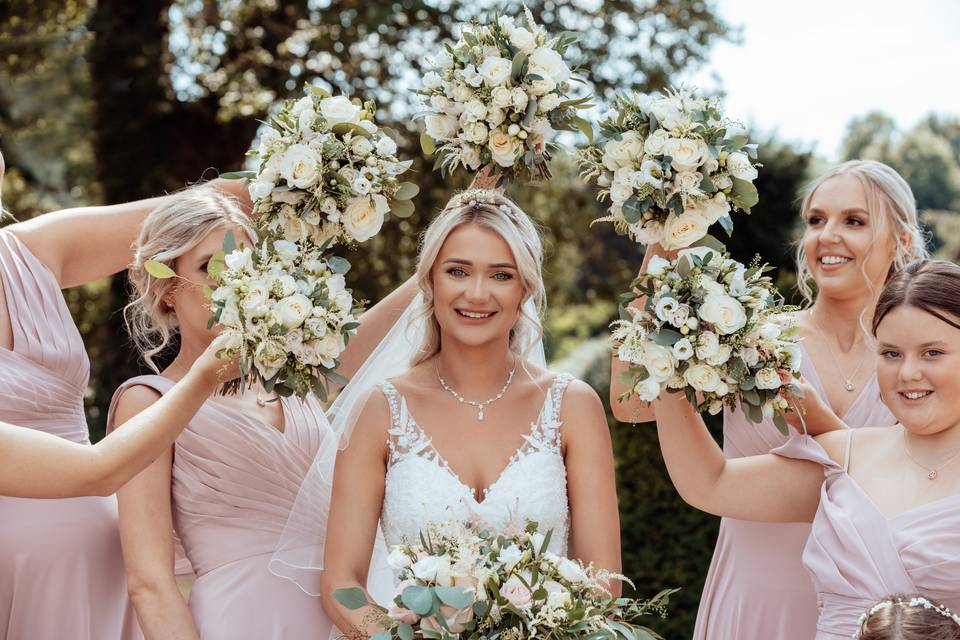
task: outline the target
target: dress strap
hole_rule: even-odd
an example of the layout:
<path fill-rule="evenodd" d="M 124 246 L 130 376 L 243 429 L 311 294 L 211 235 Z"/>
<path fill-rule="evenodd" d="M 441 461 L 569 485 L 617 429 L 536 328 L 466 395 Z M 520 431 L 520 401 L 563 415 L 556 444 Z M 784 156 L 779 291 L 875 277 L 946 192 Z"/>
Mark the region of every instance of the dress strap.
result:
<path fill-rule="evenodd" d="M 844 472 L 847 473 L 849 472 L 849 468 L 850 456 L 851 452 L 854 429 L 848 429 L 846 445 L 844 454 L 843 467 Z"/>
<path fill-rule="evenodd" d="M 377 385 L 387 399 L 390 410 L 390 423 L 391 429 L 400 426 L 400 403 L 401 397 L 398 391 L 393 384 L 388 381 L 384 380 Z"/>
<path fill-rule="evenodd" d="M 545 440 L 558 447 L 560 443 L 560 429 L 562 425 L 560 418 L 564 393 L 567 387 L 574 377 L 567 373 L 560 373 L 555 377 L 547 391 L 539 422 L 539 428 L 542 432 Z"/>

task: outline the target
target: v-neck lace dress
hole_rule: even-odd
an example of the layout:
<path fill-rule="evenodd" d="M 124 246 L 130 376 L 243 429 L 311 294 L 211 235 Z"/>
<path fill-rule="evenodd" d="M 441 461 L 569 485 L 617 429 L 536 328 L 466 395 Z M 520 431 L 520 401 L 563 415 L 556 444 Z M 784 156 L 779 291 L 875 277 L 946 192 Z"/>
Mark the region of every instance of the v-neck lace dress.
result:
<path fill-rule="evenodd" d="M 332 626 L 316 598 L 306 593 L 291 581 L 272 574 L 267 568 L 302 482 L 319 449 L 337 445 L 321 405 L 312 396 L 304 400 L 280 399 L 284 417 L 284 430 L 210 399 L 204 404 L 175 443 L 172 471 L 171 502 L 175 529 L 196 578 L 188 601 L 202 640 L 232 640 L 243 638 L 262 640 L 292 640 L 326 638 Z M 151 375 L 129 379 L 116 392 L 108 421 L 112 427 L 114 405 L 124 390 L 135 385 L 145 385 L 162 394 L 172 389 L 174 382 L 164 377 Z"/>
<path fill-rule="evenodd" d="M 538 522 L 542 531 L 553 530 L 549 549 L 559 555 L 566 555 L 569 531 L 569 512 L 566 471 L 561 449 L 561 430 L 560 413 L 563 394 L 572 377 L 561 373 L 551 383 L 539 415 L 521 445 L 493 484 L 486 488 L 479 501 L 472 488 L 462 482 L 411 415 L 405 399 L 391 383 L 384 382 L 379 385 L 389 402 L 391 418 L 389 433 L 389 461 L 386 475 L 381 524 L 386 543 L 391 546 L 406 541 L 416 541 L 421 530 L 431 523 L 477 518 L 497 530 L 503 530 L 513 523 L 531 520 Z"/>

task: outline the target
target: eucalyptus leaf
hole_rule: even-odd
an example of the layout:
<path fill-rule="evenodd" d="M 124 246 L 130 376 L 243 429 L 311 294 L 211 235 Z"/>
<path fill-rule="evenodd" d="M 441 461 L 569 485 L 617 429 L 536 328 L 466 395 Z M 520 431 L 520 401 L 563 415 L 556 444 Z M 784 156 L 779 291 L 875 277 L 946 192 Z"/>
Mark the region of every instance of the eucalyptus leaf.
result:
<path fill-rule="evenodd" d="M 428 587 L 420 585 L 412 585 L 405 588 L 401 595 L 401 599 L 405 607 L 419 615 L 428 615 L 433 607 L 433 602 L 434 598 L 433 591 Z"/>
<path fill-rule="evenodd" d="M 420 141 L 421 147 L 425 155 L 433 155 L 436 150 L 436 143 L 432 137 L 427 133 L 423 132 L 420 137 Z"/>
<path fill-rule="evenodd" d="M 420 191 L 419 185 L 409 182 L 405 182 L 400 184 L 393 197 L 396 200 L 410 200 L 416 196 Z"/>
<path fill-rule="evenodd" d="M 232 229 L 225 234 L 222 246 L 224 254 L 231 253 L 237 249 L 236 240 Z"/>
<path fill-rule="evenodd" d="M 691 245 L 697 247 L 706 247 L 723 255 L 726 251 L 726 246 L 716 238 L 709 233 Z"/>
<path fill-rule="evenodd" d="M 371 135 L 368 131 L 359 125 L 351 123 L 339 123 L 330 128 L 336 135 L 344 135 L 348 133 L 366 138 L 369 138 Z"/>
<path fill-rule="evenodd" d="M 631 224 L 637 224 L 642 218 L 642 214 L 639 201 L 636 194 L 632 194 L 624 203 L 621 208 L 624 218 Z"/>
<path fill-rule="evenodd" d="M 518 52 L 514 58 L 512 64 L 511 74 L 514 81 L 520 81 L 525 73 L 528 65 L 528 55 L 522 52 Z"/>
<path fill-rule="evenodd" d="M 148 260 L 144 262 L 144 269 L 152 276 L 159 279 L 166 279 L 173 278 L 177 276 L 176 272 L 169 266 L 160 262 L 153 260 Z"/>
<path fill-rule="evenodd" d="M 725 215 L 718 219 L 721 226 L 724 230 L 727 233 L 728 237 L 732 236 L 734 226 L 732 219 L 729 215 Z"/>
<path fill-rule="evenodd" d="M 350 270 L 351 266 L 348 260 L 338 256 L 331 256 L 326 260 L 331 271 L 337 274 L 345 274 Z"/>
<path fill-rule="evenodd" d="M 470 604 L 473 599 L 471 595 L 460 588 L 452 587 L 445 587 L 441 586 L 434 589 L 437 596 L 443 604 L 458 609 L 462 609 Z"/>
<path fill-rule="evenodd" d="M 226 268 L 225 261 L 225 255 L 223 251 L 217 251 L 209 260 L 207 266 L 207 273 L 214 280 L 219 281 L 221 275 Z"/>
<path fill-rule="evenodd" d="M 671 329 L 662 328 L 657 332 L 650 334 L 650 338 L 657 344 L 663 346 L 671 346 L 684 337 L 682 334 Z"/>
<path fill-rule="evenodd" d="M 572 121 L 579 131 L 592 143 L 594 138 L 594 133 L 591 124 L 584 118 L 577 116 L 572 119 Z"/>
<path fill-rule="evenodd" d="M 355 610 L 363 607 L 369 604 L 367 597 L 363 589 L 356 587 L 351 588 L 342 588 L 334 591 L 333 596 L 339 603 L 348 609 Z"/>
<path fill-rule="evenodd" d="M 734 177 L 732 177 L 733 187 L 733 192 L 741 206 L 748 210 L 754 206 L 759 202 L 759 194 L 755 185 L 751 182 Z"/>
<path fill-rule="evenodd" d="M 780 433 L 786 436 L 789 432 L 788 424 L 783 414 L 778 412 L 773 416 L 773 421 Z"/>
<path fill-rule="evenodd" d="M 221 173 L 218 177 L 225 179 L 254 179 L 256 176 L 256 172 L 252 171 L 235 171 L 233 172 L 229 172 Z"/>
<path fill-rule="evenodd" d="M 391 635 L 390 631 L 383 631 L 378 633 L 371 636 L 370 640 L 391 640 Z"/>
<path fill-rule="evenodd" d="M 391 213 L 399 218 L 405 218 L 409 217 L 414 213 L 415 207 L 411 200 L 394 200 L 389 203 Z"/>

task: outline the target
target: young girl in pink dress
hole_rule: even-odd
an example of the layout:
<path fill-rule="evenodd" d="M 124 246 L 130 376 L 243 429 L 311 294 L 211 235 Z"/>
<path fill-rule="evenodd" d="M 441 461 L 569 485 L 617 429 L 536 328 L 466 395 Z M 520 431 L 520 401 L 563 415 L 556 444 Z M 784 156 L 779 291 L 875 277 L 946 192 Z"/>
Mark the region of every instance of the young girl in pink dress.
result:
<path fill-rule="evenodd" d="M 268 565 L 306 472 L 320 449 L 338 446 L 320 404 L 313 396 L 304 399 L 271 397 L 259 388 L 234 396 L 218 396 L 203 405 L 170 450 L 120 491 L 120 527 L 130 593 L 144 633 L 150 638 L 222 640 L 241 638 L 273 639 L 326 638 L 331 624 L 316 600 L 291 581 L 271 574 Z M 143 225 L 130 275 L 135 291 L 128 320 L 148 362 L 178 333 L 180 347 L 171 365 L 159 374 L 128 379 L 115 394 L 107 426 L 124 431 L 126 423 L 162 399 L 216 336 L 217 327 L 208 330 L 209 305 L 201 289 L 210 282 L 206 269 L 210 257 L 219 250 L 229 229 L 249 245 L 251 236 L 244 216 L 227 200 L 214 193 L 197 190 L 154 212 Z M 340 372 L 349 377 L 413 297 L 413 283 L 403 286 L 364 315 L 362 327 L 342 357 Z M 169 280 L 156 280 L 143 269 L 146 259 L 170 265 L 180 277 Z M 196 575 L 188 603 L 183 599 L 174 580 L 178 569 Z M 175 566 L 177 542 L 185 554 Z"/>
<path fill-rule="evenodd" d="M 799 287 L 811 305 L 797 317 L 804 338 L 802 374 L 848 427 L 893 425 L 895 420 L 879 397 L 870 342 L 863 328 L 863 317 L 872 307 L 886 278 L 909 261 L 926 256 L 913 196 L 908 184 L 892 168 L 874 161 L 849 161 L 824 174 L 811 185 L 800 209 L 805 229 L 798 247 L 797 263 Z M 808 640 L 814 633 L 817 611 L 814 591 L 800 558 L 810 527 L 805 523 L 761 523 L 724 517 L 721 522 L 717 544 L 703 590 L 694 635 L 695 640 L 737 640 L 749 638 L 776 638 L 780 640 Z M 769 419 L 760 424 L 751 423 L 739 409 L 724 411 L 723 448 L 726 459 L 766 453 L 787 441 Z M 614 357 L 611 378 L 611 405 L 618 420 L 636 422 L 654 420 L 653 410 L 638 401 L 619 403 L 616 398 L 626 389 L 616 375 L 627 367 Z M 812 433 L 821 426 L 808 420 Z M 818 295 L 813 299 L 811 279 Z M 660 253 L 656 246 L 647 255 Z"/>
<path fill-rule="evenodd" d="M 726 517 L 769 522 L 813 522 L 802 558 L 812 578 L 819 612 L 815 640 L 847 640 L 856 632 L 862 612 L 889 593 L 919 593 L 958 611 L 960 605 L 960 389 L 960 267 L 943 261 L 914 262 L 892 278 L 881 293 L 870 323 L 877 342 L 877 378 L 881 397 L 900 423 L 893 427 L 833 430 L 815 438 L 799 433 L 769 454 L 726 459 L 698 416 L 682 396 L 674 394 L 655 402 L 660 443 L 670 475 L 681 496 L 694 507 Z M 831 411 L 815 393 L 803 401 L 812 415 Z M 745 617 L 766 615 L 760 603 L 739 613 Z"/>
<path fill-rule="evenodd" d="M 72 209 L 44 215 L 0 229 L 0 420 L 84 446 L 89 446 L 83 401 L 90 370 L 87 356 L 60 289 L 93 281 L 121 270 L 131 260 L 131 246 L 140 223 L 151 210 L 168 199 L 158 198 L 123 205 Z M 48 500 L 0 497 L 0 638 L 11 640 L 91 640 L 139 638 L 139 633 L 127 596 L 117 529 L 116 501 L 112 495 Z M 42 495 L 71 495 L 75 493 L 48 479 L 37 488 Z M 100 494 L 116 485 L 115 479 L 95 483 Z M 49 444 L 49 438 L 26 438 L 16 435 L 16 440 Z M 243 185 L 228 181 L 217 188 L 241 190 Z M 16 467 L 27 463 L 32 454 L 9 462 Z M 151 430 L 168 432 L 169 426 L 159 425 Z M 181 408 L 194 401 L 180 397 Z M 29 496 L 30 488 L 14 492 Z M 0 155 L 0 179 L 4 170 Z M 193 391 L 203 393 L 201 383 Z"/>

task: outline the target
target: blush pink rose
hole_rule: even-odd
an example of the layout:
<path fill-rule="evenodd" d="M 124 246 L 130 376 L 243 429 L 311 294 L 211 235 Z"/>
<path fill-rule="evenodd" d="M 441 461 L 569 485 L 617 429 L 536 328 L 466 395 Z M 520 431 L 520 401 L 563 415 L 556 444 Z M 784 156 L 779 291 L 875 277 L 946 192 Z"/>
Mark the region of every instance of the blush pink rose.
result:
<path fill-rule="evenodd" d="M 519 609 L 524 609 L 530 606 L 532 598 L 531 590 L 515 575 L 509 578 L 501 587 L 499 592 L 510 604 Z"/>

